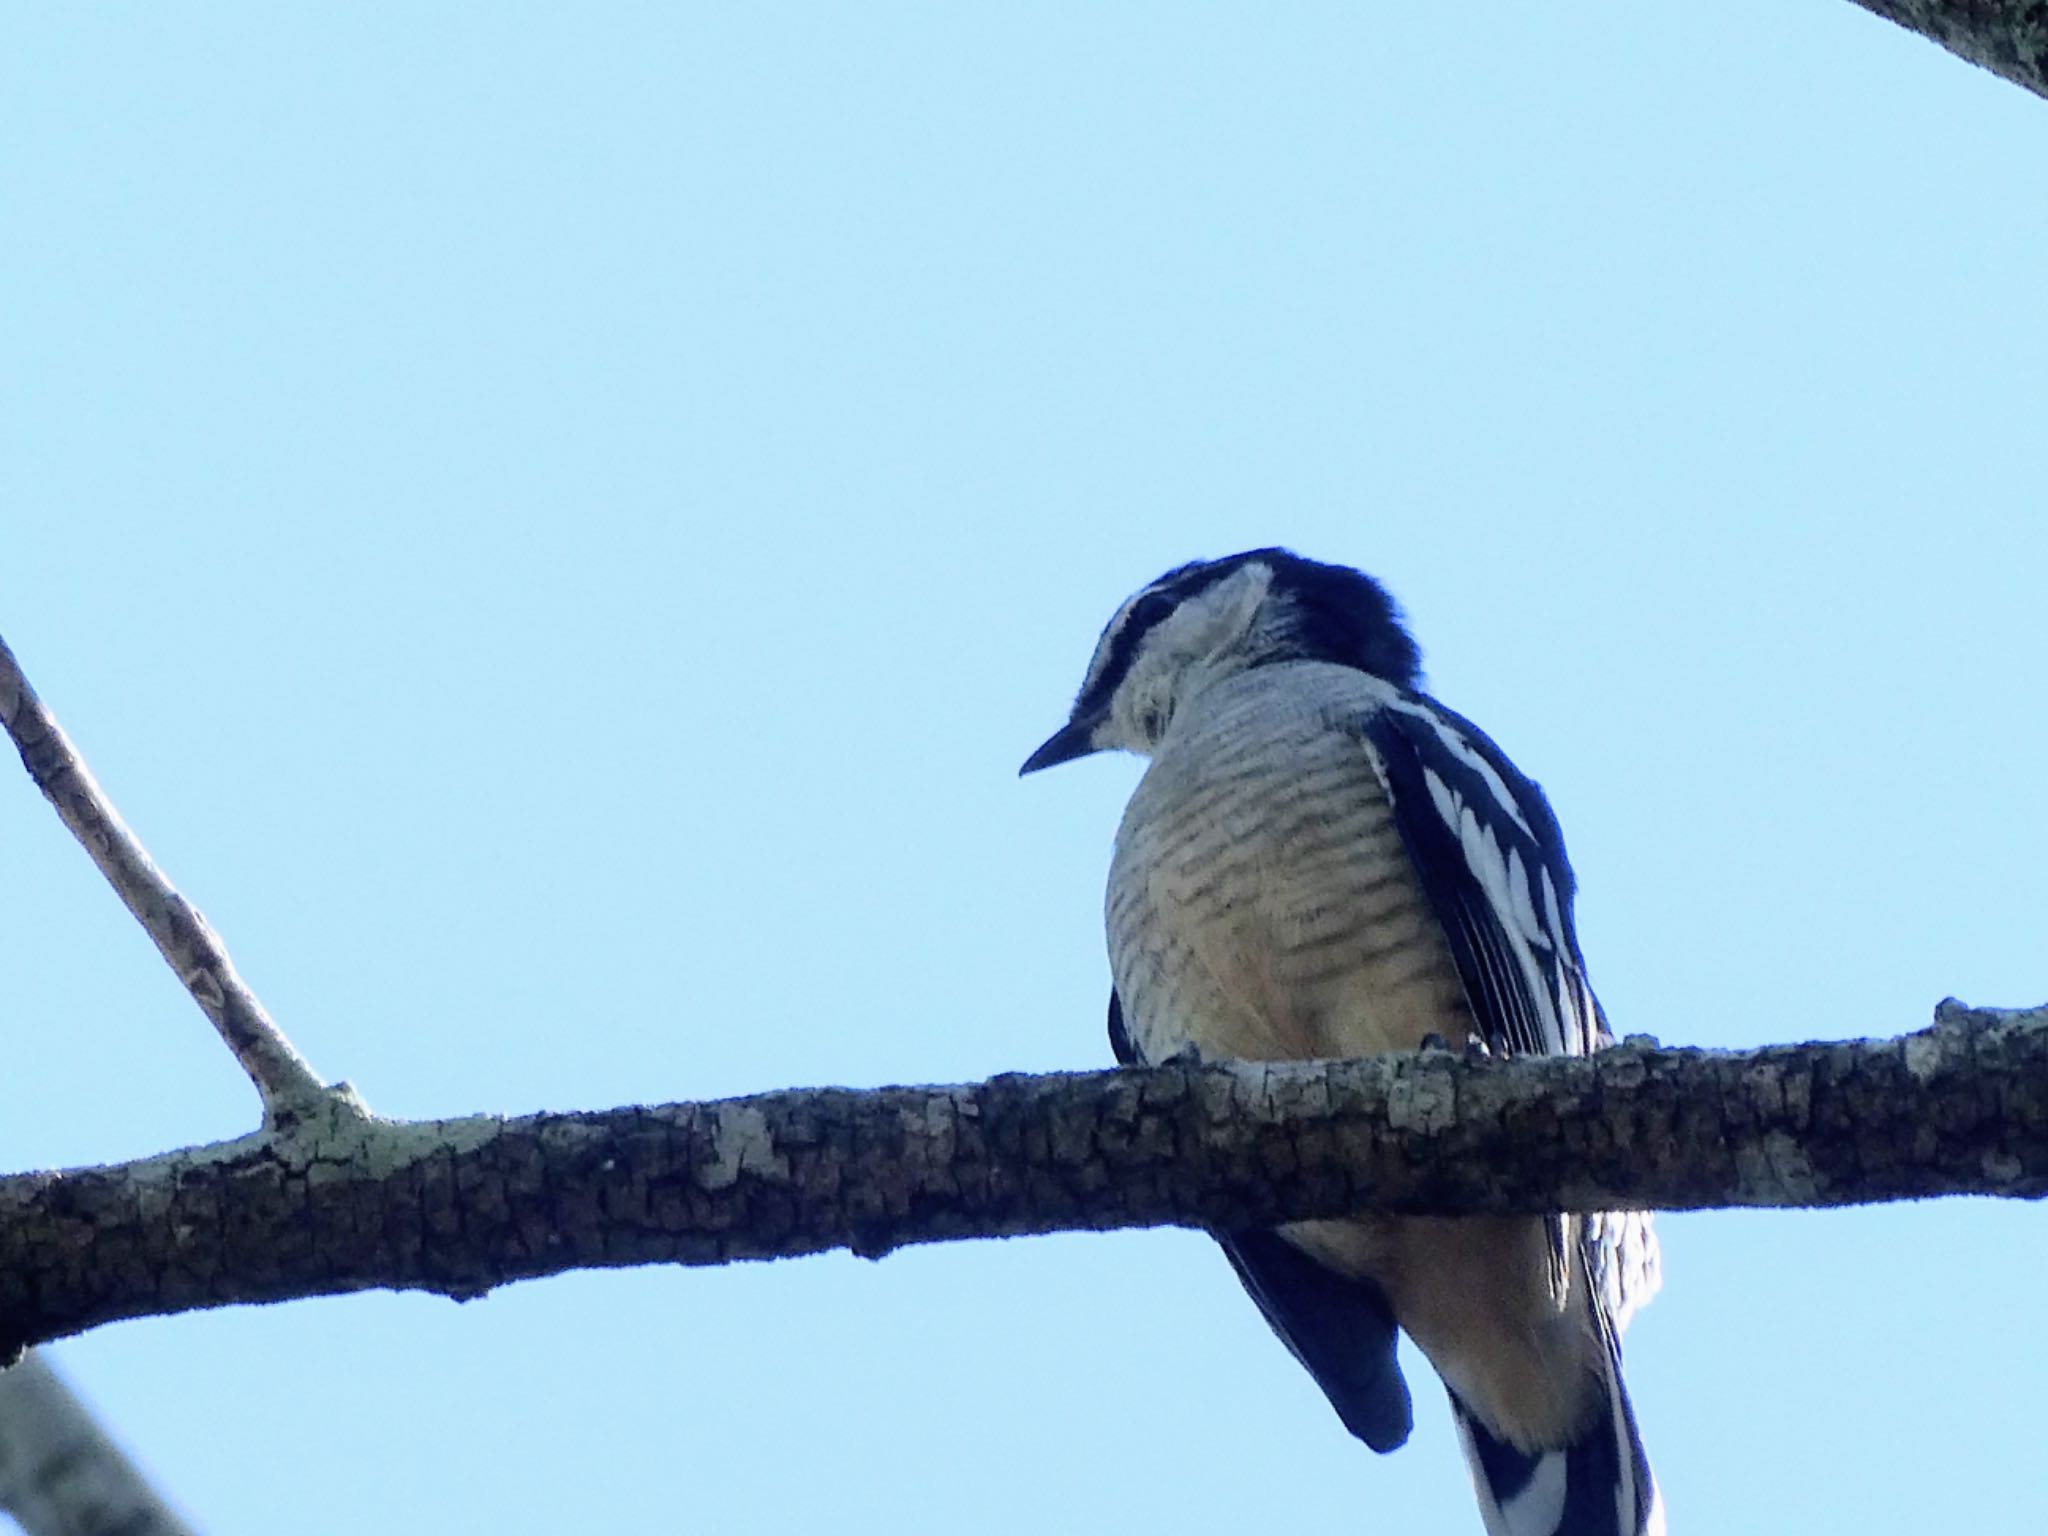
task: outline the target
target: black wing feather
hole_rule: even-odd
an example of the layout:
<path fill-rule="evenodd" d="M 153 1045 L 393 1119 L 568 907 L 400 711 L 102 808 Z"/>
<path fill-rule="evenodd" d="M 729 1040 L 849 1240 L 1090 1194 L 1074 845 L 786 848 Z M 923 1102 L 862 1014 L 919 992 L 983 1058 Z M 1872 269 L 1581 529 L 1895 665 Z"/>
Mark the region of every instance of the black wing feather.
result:
<path fill-rule="evenodd" d="M 1365 719 L 1360 728 L 1386 786 L 1397 827 L 1451 951 L 1480 1035 L 1491 1051 L 1503 1054 L 1587 1054 L 1612 1040 L 1587 980 L 1571 916 L 1574 882 L 1558 825 L 1545 796 L 1479 728 L 1424 696 L 1403 691 Z M 1645 1217 L 1625 1215 L 1614 1218 L 1548 1218 L 1553 1284 L 1566 1285 L 1570 1252 L 1582 1253 L 1603 1317 L 1621 1320 L 1655 1288 L 1654 1248 Z"/>
<path fill-rule="evenodd" d="M 1571 918 L 1573 878 L 1555 818 L 1540 788 L 1520 772 L 1477 727 L 1419 695 L 1406 694 L 1368 717 L 1360 728 L 1384 777 L 1398 830 L 1449 945 L 1480 1034 L 1492 1051 L 1504 1054 L 1584 1054 L 1607 1042 L 1604 1027 L 1588 988 Z"/>
<path fill-rule="evenodd" d="M 1320 1386 L 1348 1430 L 1376 1451 L 1389 1452 L 1404 1443 L 1412 1430 L 1412 1404 L 1396 1353 L 1397 1329 L 1384 1293 L 1372 1282 L 1346 1276 L 1314 1260 L 1273 1229 L 1214 1234 L 1237 1276 L 1278 1338 Z M 1141 1059 L 1123 1019 L 1119 998 L 1112 989 L 1108 1011 L 1108 1032 L 1113 1053 L 1121 1065 L 1139 1064 Z"/>

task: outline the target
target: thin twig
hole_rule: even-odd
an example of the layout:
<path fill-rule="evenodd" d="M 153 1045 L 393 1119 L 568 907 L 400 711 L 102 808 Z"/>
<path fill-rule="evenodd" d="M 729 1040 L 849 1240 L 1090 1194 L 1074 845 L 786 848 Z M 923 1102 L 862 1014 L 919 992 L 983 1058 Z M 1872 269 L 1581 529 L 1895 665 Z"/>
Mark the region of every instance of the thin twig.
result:
<path fill-rule="evenodd" d="M 0 723 L 14 742 L 28 772 L 212 1022 L 262 1096 L 267 1122 L 274 1125 L 321 1101 L 328 1093 L 323 1083 L 285 1037 L 237 973 L 220 940 L 194 906 L 175 890 L 104 794 L 69 739 L 44 706 L 4 640 L 0 638 Z"/>

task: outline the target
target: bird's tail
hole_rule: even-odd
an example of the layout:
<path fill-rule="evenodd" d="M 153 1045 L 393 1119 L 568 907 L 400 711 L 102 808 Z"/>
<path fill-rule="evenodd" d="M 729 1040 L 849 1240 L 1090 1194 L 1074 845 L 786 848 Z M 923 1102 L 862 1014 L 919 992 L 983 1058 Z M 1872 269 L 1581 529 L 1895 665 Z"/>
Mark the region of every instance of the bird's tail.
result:
<path fill-rule="evenodd" d="M 1452 1406 L 1488 1536 L 1665 1536 L 1663 1506 L 1616 1362 L 1605 1378 L 1605 1401 L 1574 1441 L 1555 1450 L 1521 1451 L 1498 1437 L 1453 1393 Z"/>

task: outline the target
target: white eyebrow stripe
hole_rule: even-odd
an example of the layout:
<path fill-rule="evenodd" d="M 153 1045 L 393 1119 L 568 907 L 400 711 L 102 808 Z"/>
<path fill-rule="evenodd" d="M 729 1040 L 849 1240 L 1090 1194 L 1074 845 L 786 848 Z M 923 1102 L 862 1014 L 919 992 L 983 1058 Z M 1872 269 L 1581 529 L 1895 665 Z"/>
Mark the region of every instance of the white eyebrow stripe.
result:
<path fill-rule="evenodd" d="M 1100 682 L 1102 673 L 1115 649 L 1115 643 L 1130 620 L 1137 606 L 1153 589 L 1148 587 L 1126 599 L 1112 617 L 1102 633 L 1083 680 L 1080 692 L 1084 696 Z"/>

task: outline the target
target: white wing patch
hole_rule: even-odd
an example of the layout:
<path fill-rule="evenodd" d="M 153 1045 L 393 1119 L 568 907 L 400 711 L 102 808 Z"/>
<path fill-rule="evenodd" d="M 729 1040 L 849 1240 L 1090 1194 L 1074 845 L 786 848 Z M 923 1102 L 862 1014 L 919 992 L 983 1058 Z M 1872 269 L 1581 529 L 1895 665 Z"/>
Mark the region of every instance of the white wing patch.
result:
<path fill-rule="evenodd" d="M 1541 873 L 1541 887 L 1544 901 L 1545 915 L 1550 931 L 1561 934 L 1564 929 L 1556 887 L 1550 871 L 1546 868 Z"/>
<path fill-rule="evenodd" d="M 1557 947 L 1552 937 L 1540 923 L 1532 901 L 1527 872 L 1520 850 L 1510 852 L 1507 863 L 1508 893 L 1512 899 L 1515 920 L 1523 936 L 1540 947 L 1553 950 Z"/>
<path fill-rule="evenodd" d="M 1525 983 L 1524 992 L 1538 1010 L 1537 1036 L 1524 1047 L 1560 1055 L 1572 1050 L 1562 1026 L 1561 1008 L 1566 1002 L 1560 991 L 1563 966 L 1546 962 L 1536 951 L 1543 950 L 1562 960 L 1562 925 L 1546 926 L 1538 917 L 1529 882 L 1529 872 L 1519 849 L 1504 852 L 1497 834 L 1434 769 L 1424 766 L 1424 778 L 1435 809 L 1456 834 L 1469 873 L 1488 904 Z M 1557 911 L 1554 890 L 1547 903 L 1551 914 Z M 1505 795 L 1506 786 L 1495 773 L 1493 780 Z M 1439 725 L 1439 733 L 1447 740 L 1456 739 Z M 1524 827 L 1528 826 L 1517 811 L 1515 820 Z"/>
<path fill-rule="evenodd" d="M 1498 1049 L 1583 1055 L 1611 1043 L 1571 933 L 1569 869 L 1539 789 L 1521 778 L 1476 730 L 1422 696 L 1375 681 L 1374 710 L 1362 732 L 1374 770 L 1385 787 L 1439 921 L 1448 935 L 1480 1030 Z M 1570 1254 L 1582 1255 L 1590 1287 L 1616 1334 L 1658 1288 L 1660 1264 L 1653 1226 L 1646 1212 L 1608 1212 L 1558 1221 L 1553 1234 L 1556 1283 Z"/>
<path fill-rule="evenodd" d="M 1424 768 L 1425 781 L 1436 809 L 1444 821 L 1454 827 L 1460 825 L 1460 807 L 1458 798 L 1434 769 Z"/>
<path fill-rule="evenodd" d="M 1440 715 L 1412 697 L 1395 694 L 1386 699 L 1384 707 L 1408 715 L 1429 725 L 1449 753 L 1484 782 L 1494 798 L 1497 809 L 1534 841 L 1535 834 L 1512 791 L 1496 769 L 1470 742 Z"/>

